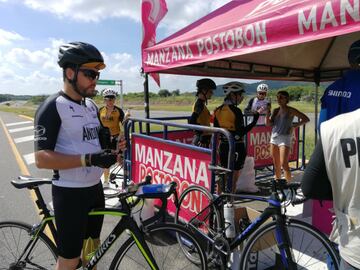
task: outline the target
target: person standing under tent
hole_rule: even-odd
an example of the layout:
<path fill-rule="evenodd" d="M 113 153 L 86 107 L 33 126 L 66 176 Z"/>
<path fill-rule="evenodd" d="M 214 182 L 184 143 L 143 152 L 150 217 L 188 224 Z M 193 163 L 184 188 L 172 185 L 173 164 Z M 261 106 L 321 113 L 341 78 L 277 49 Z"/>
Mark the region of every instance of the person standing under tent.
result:
<path fill-rule="evenodd" d="M 353 270 L 360 269 L 360 165 L 360 149 L 359 145 L 360 131 L 360 108 L 352 112 L 339 115 L 325 122 L 321 126 L 320 137 L 316 145 L 315 149 L 305 170 L 302 180 L 302 189 L 304 196 L 311 199 L 324 200 L 333 200 L 335 219 L 333 223 L 330 239 L 338 244 L 341 258 L 341 263 L 340 270 Z"/>
<path fill-rule="evenodd" d="M 36 167 L 54 170 L 52 185 L 52 196 L 57 234 L 56 242 L 58 254 L 56 270 L 74 270 L 78 266 L 83 245 L 91 241 L 96 251 L 99 241 L 103 220 L 103 216 L 89 217 L 88 212 L 94 208 L 101 208 L 105 205 L 103 189 L 100 178 L 104 168 L 108 168 L 116 162 L 118 157 L 117 153 L 102 152 L 101 134 L 102 130 L 98 114 L 98 109 L 96 105 L 91 99 L 96 93 L 95 86 L 100 75 L 99 71 L 105 68 L 104 60 L 100 52 L 93 45 L 82 42 L 72 42 L 59 46 L 58 63 L 63 72 L 63 90 L 47 98 L 36 111 L 34 125 L 35 157 Z M 86 263 L 87 252 L 83 252 L 83 263 Z M 125 144 L 118 146 L 123 149 Z"/>
<path fill-rule="evenodd" d="M 262 114 L 266 114 L 271 107 L 271 103 L 269 99 L 267 99 L 267 93 L 269 89 L 268 85 L 263 83 L 257 86 L 257 95 L 249 100 L 248 104 L 244 110 L 245 114 L 250 114 L 255 111 L 259 112 L 260 116 L 257 122 L 257 125 L 264 125 L 265 123 L 265 115 L 260 115 Z"/>
<path fill-rule="evenodd" d="M 244 117 L 241 109 L 237 107 L 244 99 L 245 88 L 243 84 L 239 82 L 233 81 L 223 85 L 223 89 L 225 96 L 223 104 L 215 109 L 214 114 L 214 127 L 218 127 L 226 129 L 233 135 L 235 142 L 235 150 L 234 167 L 232 183 L 232 190 L 229 192 L 235 193 L 236 189 L 236 183 L 239 177 L 245 161 L 246 155 L 246 149 L 244 137 L 256 124 L 260 114 L 255 110 L 252 123 L 246 126 L 244 124 Z M 219 154 L 220 160 L 221 167 L 228 167 L 228 161 L 229 143 L 225 136 L 220 136 Z"/>
<path fill-rule="evenodd" d="M 116 150 L 118 143 L 119 138 L 121 131 L 122 122 L 124 121 L 124 113 L 122 109 L 116 106 L 116 99 L 117 93 L 113 89 L 107 88 L 109 89 L 104 89 L 103 94 L 102 93 L 104 99 L 105 105 L 99 109 L 99 117 L 101 122 L 103 126 L 109 128 L 110 132 L 110 142 L 109 149 Z M 109 178 L 110 170 L 106 168 L 104 171 L 104 186 L 109 186 Z"/>
<path fill-rule="evenodd" d="M 350 47 L 348 53 L 348 59 L 350 68 L 342 77 L 331 84 L 327 87 L 321 99 L 321 108 L 319 120 L 319 126 L 323 122 L 332 118 L 340 114 L 350 112 L 359 108 L 360 108 L 360 69 L 359 65 L 360 53 L 360 40 L 353 42 Z"/>
<path fill-rule="evenodd" d="M 357 40 L 350 45 L 348 52 L 348 60 L 350 68 L 342 77 L 331 84 L 327 87 L 321 99 L 321 108 L 319 118 L 318 131 L 323 122 L 329 120 L 338 115 L 352 111 L 360 108 L 360 69 L 359 65 L 360 61 L 360 40 Z M 330 210 L 332 207 L 332 200 L 327 201 L 325 200 L 320 203 L 319 201 L 314 201 L 313 208 L 313 212 L 317 212 L 318 215 L 313 216 L 313 223 L 317 228 L 326 233 L 329 234 L 331 230 L 332 214 Z"/>
<path fill-rule="evenodd" d="M 279 91 L 277 94 L 277 99 L 279 107 L 274 109 L 272 113 L 268 112 L 265 121 L 267 126 L 272 126 L 272 130 L 270 144 L 270 150 L 272 155 L 275 174 L 274 179 L 280 179 L 282 174 L 281 171 L 284 170 L 284 176 L 287 181 L 290 181 L 292 177 L 289 165 L 289 158 L 291 147 L 291 143 L 294 129 L 309 122 L 309 118 L 304 114 L 296 109 L 292 107 L 288 106 L 290 99 L 289 93 L 286 91 Z M 299 118 L 299 123 L 292 123 L 295 116 Z"/>
<path fill-rule="evenodd" d="M 197 81 L 196 85 L 197 89 L 196 95 L 197 99 L 194 104 L 191 116 L 189 120 L 189 124 L 206 126 L 210 126 L 211 115 L 207 107 L 207 101 L 212 98 L 213 92 L 216 88 L 216 84 L 213 80 L 206 78 Z M 207 134 L 201 131 L 195 131 L 195 135 L 193 139 L 192 144 L 206 148 L 208 148 L 210 144 L 211 138 L 211 134 Z"/>

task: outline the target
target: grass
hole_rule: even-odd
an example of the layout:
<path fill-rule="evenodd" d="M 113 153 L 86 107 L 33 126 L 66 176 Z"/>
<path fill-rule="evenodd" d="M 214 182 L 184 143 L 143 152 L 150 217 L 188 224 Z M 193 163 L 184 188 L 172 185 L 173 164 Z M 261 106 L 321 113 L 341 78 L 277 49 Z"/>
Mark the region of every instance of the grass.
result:
<path fill-rule="evenodd" d="M 192 106 L 195 100 L 194 96 L 189 95 L 181 96 L 176 97 L 158 98 L 160 97 L 150 98 L 150 111 L 168 111 L 189 112 L 189 116 L 192 110 Z M 1 111 L 12 112 L 12 113 L 25 115 L 30 117 L 34 117 L 36 109 L 38 105 L 29 102 L 20 107 L 1 105 L 0 108 Z M 305 135 L 305 151 L 306 159 L 309 159 L 314 148 L 314 142 L 315 136 L 314 127 L 311 125 L 307 125 Z M 314 104 L 309 102 L 295 101 L 288 104 L 291 106 L 296 108 L 302 112 L 307 113 L 314 113 Z M 141 98 L 124 99 L 125 108 L 133 110 L 144 110 L 143 100 Z M 216 107 L 222 104 L 224 98 L 216 97 L 208 101 L 208 108 L 212 113 Z M 239 106 L 243 111 L 248 102 L 249 97 L 247 97 Z M 151 131 L 158 131 L 162 130 L 162 126 L 151 125 Z M 101 98 L 96 98 L 95 101 L 100 106 L 104 104 Z M 276 108 L 278 105 L 273 102 L 272 108 Z M 169 130 L 175 129 L 170 126 Z M 180 123 L 184 123 L 187 121 L 183 121 Z"/>

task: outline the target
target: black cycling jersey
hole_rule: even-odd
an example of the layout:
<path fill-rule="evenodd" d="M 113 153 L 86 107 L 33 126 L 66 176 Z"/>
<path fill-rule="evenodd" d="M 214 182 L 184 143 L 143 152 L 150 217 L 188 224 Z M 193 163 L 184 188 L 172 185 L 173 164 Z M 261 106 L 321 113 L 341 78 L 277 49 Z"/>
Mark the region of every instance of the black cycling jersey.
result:
<path fill-rule="evenodd" d="M 232 133 L 236 140 L 242 140 L 243 136 L 251 130 L 255 126 L 260 114 L 255 114 L 253 121 L 249 125 L 245 126 L 244 123 L 244 117 L 242 111 L 237 106 L 233 105 L 224 104 L 215 109 L 214 116 L 215 114 L 214 123 L 214 127 L 219 127 L 224 128 L 228 130 Z"/>
<path fill-rule="evenodd" d="M 304 195 L 308 198 L 322 200 L 333 200 L 331 184 L 327 174 L 321 138 L 320 138 L 317 143 L 314 151 L 304 173 L 302 180 L 302 190 Z"/>

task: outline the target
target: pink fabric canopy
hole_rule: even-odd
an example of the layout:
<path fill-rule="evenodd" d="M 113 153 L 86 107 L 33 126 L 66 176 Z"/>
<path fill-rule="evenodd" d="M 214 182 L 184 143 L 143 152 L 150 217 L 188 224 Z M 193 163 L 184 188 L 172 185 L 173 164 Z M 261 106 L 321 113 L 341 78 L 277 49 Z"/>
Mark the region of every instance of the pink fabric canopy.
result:
<path fill-rule="evenodd" d="M 154 72 L 191 75 L 259 79 L 314 81 L 316 77 L 320 80 L 333 80 L 341 76 L 342 72 L 348 68 L 347 53 L 350 44 L 354 41 L 360 39 L 360 27 L 359 0 L 234 0 L 169 37 L 154 46 L 142 50 L 144 72 L 149 73 Z"/>

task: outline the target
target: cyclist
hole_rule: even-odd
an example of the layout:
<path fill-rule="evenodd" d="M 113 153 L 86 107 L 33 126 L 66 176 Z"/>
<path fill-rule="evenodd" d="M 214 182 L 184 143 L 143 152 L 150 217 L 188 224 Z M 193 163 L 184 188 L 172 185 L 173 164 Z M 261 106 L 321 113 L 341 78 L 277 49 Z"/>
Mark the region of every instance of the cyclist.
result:
<path fill-rule="evenodd" d="M 244 110 L 245 114 L 250 114 L 255 111 L 257 111 L 261 114 L 266 114 L 269 109 L 271 109 L 271 104 L 270 100 L 266 98 L 269 88 L 267 84 L 262 83 L 257 86 L 257 95 L 249 100 L 248 104 Z M 257 122 L 257 125 L 264 125 L 265 123 L 265 116 L 260 116 Z"/>
<path fill-rule="evenodd" d="M 344 73 L 343 77 L 337 80 L 333 83 L 328 86 L 323 95 L 321 99 L 321 108 L 320 115 L 319 124 L 324 121 L 328 120 L 342 113 L 346 113 L 360 108 L 360 69 L 358 64 L 360 56 L 360 40 L 353 42 L 350 47 L 348 53 L 348 61 L 351 69 Z"/>
<path fill-rule="evenodd" d="M 52 196 L 56 225 L 58 234 L 56 240 L 59 256 L 56 267 L 57 270 L 72 270 L 77 268 L 84 240 L 89 238 L 93 239 L 95 246 L 99 243 L 99 237 L 104 217 L 88 217 L 88 211 L 94 208 L 104 207 L 104 196 L 100 179 L 103 169 L 109 167 L 117 161 L 117 153 L 102 152 L 98 133 L 101 128 L 96 104 L 89 98 L 96 94 L 95 86 L 101 70 L 105 68 L 104 60 L 100 52 L 91 44 L 80 42 L 72 42 L 59 46 L 58 63 L 63 70 L 63 90 L 47 98 L 44 103 L 40 105 L 36 112 L 35 119 L 35 160 L 38 168 L 50 169 L 54 170 L 52 189 Z"/>
<path fill-rule="evenodd" d="M 304 114 L 296 109 L 292 107 L 288 106 L 290 99 L 289 93 L 286 91 L 278 91 L 277 95 L 277 99 L 279 107 L 274 109 L 272 113 L 269 110 L 266 116 L 266 126 L 272 126 L 272 129 L 270 143 L 270 148 L 273 159 L 274 168 L 275 172 L 275 179 L 281 179 L 281 169 L 283 169 L 285 178 L 287 181 L 291 181 L 291 173 L 289 165 L 289 157 L 290 153 L 293 129 L 305 124 L 309 122 L 309 118 Z M 299 118 L 300 121 L 297 123 L 293 123 L 293 119 L 295 116 Z"/>
<path fill-rule="evenodd" d="M 324 122 L 321 126 L 320 138 L 316 145 L 314 152 L 306 168 L 302 181 L 302 190 L 305 196 L 312 199 L 325 200 L 333 200 L 334 209 L 336 217 L 330 239 L 336 241 L 339 245 L 339 249 L 342 260 L 340 270 L 360 269 L 360 165 L 360 109 L 355 111 L 337 116 L 328 121 Z M 360 57 L 357 62 L 360 63 Z"/>
<path fill-rule="evenodd" d="M 210 126 L 211 115 L 206 105 L 208 100 L 212 98 L 213 92 L 216 88 L 216 84 L 213 80 L 206 78 L 197 81 L 196 85 L 197 89 L 197 94 L 196 92 L 197 99 L 193 106 L 192 114 L 189 120 L 189 124 L 208 126 Z M 210 144 L 211 136 L 210 134 L 207 134 L 200 131 L 195 131 L 195 135 L 193 139 L 192 144 L 203 147 L 208 148 Z"/>
<path fill-rule="evenodd" d="M 360 69 L 359 65 L 360 51 L 360 40 L 353 42 L 348 51 L 348 60 L 350 68 L 341 78 L 337 80 L 327 87 L 321 99 L 321 108 L 318 127 L 320 127 L 321 123 L 334 117 L 342 113 L 347 113 L 360 108 Z M 315 225 L 325 233 L 330 233 L 331 227 L 332 213 L 328 210 L 332 208 L 332 201 L 324 201 L 321 203 L 314 201 L 313 204 L 313 211 L 315 211 L 319 214 L 313 217 L 313 221 Z"/>
<path fill-rule="evenodd" d="M 109 89 L 104 89 L 103 94 L 105 105 L 99 109 L 100 120 L 103 126 L 109 128 L 111 137 L 110 138 L 110 142 L 109 149 L 116 150 L 118 143 L 119 136 L 121 131 L 121 126 L 124 119 L 124 113 L 122 109 L 116 106 L 115 107 L 117 93 L 113 89 L 107 88 Z M 109 183 L 109 169 L 104 169 L 104 184 L 106 187 Z"/>
<path fill-rule="evenodd" d="M 244 98 L 245 89 L 243 84 L 239 82 L 233 81 L 223 85 L 223 89 L 225 96 L 223 104 L 215 109 L 214 114 L 214 126 L 226 129 L 234 136 L 235 142 L 235 155 L 234 168 L 231 192 L 235 193 L 236 187 L 236 183 L 244 164 L 246 156 L 246 149 L 244 137 L 256 124 L 260 114 L 255 110 L 253 120 L 249 125 L 245 126 L 242 111 L 237 106 L 241 103 Z M 229 143 L 225 137 L 221 136 L 220 140 L 219 150 L 220 162 L 221 166 L 226 167 L 228 166 L 228 159 Z"/>

